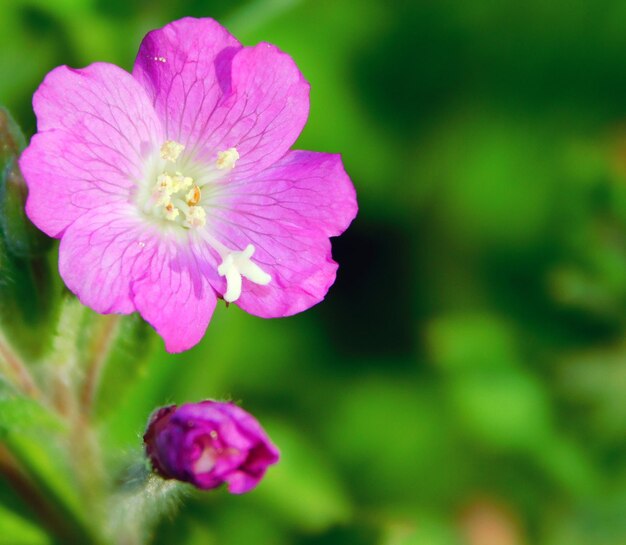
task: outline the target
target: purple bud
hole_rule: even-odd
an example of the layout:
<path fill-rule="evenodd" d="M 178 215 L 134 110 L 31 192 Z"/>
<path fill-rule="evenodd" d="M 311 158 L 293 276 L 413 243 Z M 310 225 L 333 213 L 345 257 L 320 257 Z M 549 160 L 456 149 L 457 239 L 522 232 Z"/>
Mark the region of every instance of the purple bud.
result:
<path fill-rule="evenodd" d="M 177 406 L 173 405 L 156 410 L 151 417 L 144 438 L 146 452 L 155 471 L 166 479 L 176 479 L 190 483 L 201 489 L 213 489 L 226 482 L 230 493 L 239 494 L 247 492 L 256 486 L 265 473 L 268 466 L 276 463 L 279 459 L 279 452 L 255 418 L 234 404 L 214 401 L 204 401 Z"/>

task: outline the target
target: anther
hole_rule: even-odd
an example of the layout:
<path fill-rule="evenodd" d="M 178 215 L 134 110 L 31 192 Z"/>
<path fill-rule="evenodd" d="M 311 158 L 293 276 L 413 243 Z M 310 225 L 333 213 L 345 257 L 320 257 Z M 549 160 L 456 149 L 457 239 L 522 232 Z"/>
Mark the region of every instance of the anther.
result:
<path fill-rule="evenodd" d="M 197 186 L 193 186 L 193 188 L 187 193 L 186 198 L 187 203 L 189 206 L 193 206 L 199 203 L 201 196 L 201 192 L 199 187 Z"/>
<path fill-rule="evenodd" d="M 236 148 L 233 147 L 223 151 L 218 152 L 218 157 L 216 163 L 217 169 L 222 170 L 230 169 L 234 168 L 236 163 L 240 156 Z"/>
<path fill-rule="evenodd" d="M 179 214 L 179 210 L 170 203 L 164 208 L 165 214 L 165 218 L 168 220 L 173 221 L 177 218 Z"/>
<path fill-rule="evenodd" d="M 178 159 L 183 150 L 184 150 L 185 146 L 175 141 L 168 140 L 161 146 L 160 151 L 161 157 L 167 161 L 174 162 Z"/>
<path fill-rule="evenodd" d="M 203 227 L 206 223 L 206 214 L 205 210 L 201 207 L 197 206 L 190 206 L 188 210 L 185 213 L 186 220 L 184 224 L 188 227 Z"/>

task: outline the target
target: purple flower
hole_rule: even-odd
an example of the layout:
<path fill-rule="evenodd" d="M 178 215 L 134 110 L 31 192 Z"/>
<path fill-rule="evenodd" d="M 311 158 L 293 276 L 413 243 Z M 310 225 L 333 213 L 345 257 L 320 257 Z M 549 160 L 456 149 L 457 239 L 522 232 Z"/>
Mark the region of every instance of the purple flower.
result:
<path fill-rule="evenodd" d="M 151 417 L 144 439 L 146 452 L 155 471 L 165 478 L 188 482 L 201 489 L 214 489 L 226 481 L 230 493 L 239 494 L 247 492 L 257 485 L 269 466 L 278 462 L 279 453 L 255 418 L 234 404 L 211 401 L 186 404 L 179 407 L 173 405 L 159 409 Z"/>
<path fill-rule="evenodd" d="M 101 313 L 140 313 L 159 332 L 171 353 L 188 349 L 202 338 L 219 297 L 263 318 L 286 316 L 305 310 L 323 299 L 335 278 L 337 265 L 332 259 L 329 237 L 341 234 L 357 213 L 355 192 L 338 155 L 289 150 L 306 122 L 309 109 L 309 86 L 291 58 L 268 43 L 245 48 L 214 20 L 185 18 L 149 33 L 142 42 L 132 75 L 113 65 L 99 62 L 78 71 L 62 65 L 48 74 L 33 98 L 39 129 L 19 161 L 29 188 L 27 212 L 31 220 L 47 234 L 60 239 L 59 268 L 66 285 L 87 305 Z"/>

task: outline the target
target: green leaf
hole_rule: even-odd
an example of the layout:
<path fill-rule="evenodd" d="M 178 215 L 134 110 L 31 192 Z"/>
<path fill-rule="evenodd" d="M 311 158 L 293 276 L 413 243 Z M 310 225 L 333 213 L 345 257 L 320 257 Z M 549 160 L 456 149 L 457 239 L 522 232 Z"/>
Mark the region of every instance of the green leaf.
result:
<path fill-rule="evenodd" d="M 50 545 L 52 542 L 50 538 L 42 529 L 8 509 L 7 509 L 0 504 L 0 536 L 10 536 L 10 541 L 4 541 L 6 537 L 2 540 L 8 545 Z"/>
<path fill-rule="evenodd" d="M 40 492 L 63 523 L 63 536 L 75 539 L 80 543 L 99 543 L 93 533 L 97 526 L 89 522 L 89 514 L 78 491 L 78 485 L 72 470 L 76 461 L 68 459 L 68 452 L 65 445 L 51 437 L 46 437 L 44 433 L 38 437 L 9 433 L 4 439 L 4 443 L 18 460 L 28 476 L 33 481 L 35 489 Z"/>
<path fill-rule="evenodd" d="M 65 424 L 53 413 L 32 399 L 23 397 L 5 395 L 0 397 L 0 439 L 10 434 L 15 433 L 22 435 L 32 435 L 36 437 L 40 436 L 42 432 L 49 433 L 52 431 L 58 432 L 65 428 Z"/>
<path fill-rule="evenodd" d="M 69 431 L 63 422 L 53 412 L 31 399 L 14 396 L 0 397 L 0 445 L 4 445 L 17 461 L 19 467 L 35 490 L 41 494 L 41 500 L 46 503 L 62 524 L 64 538 L 78 539 L 80 543 L 97 543 L 94 539 L 83 500 L 79 493 L 79 489 L 74 469 L 79 461 L 72 458 L 72 447 L 75 443 L 69 435 Z"/>

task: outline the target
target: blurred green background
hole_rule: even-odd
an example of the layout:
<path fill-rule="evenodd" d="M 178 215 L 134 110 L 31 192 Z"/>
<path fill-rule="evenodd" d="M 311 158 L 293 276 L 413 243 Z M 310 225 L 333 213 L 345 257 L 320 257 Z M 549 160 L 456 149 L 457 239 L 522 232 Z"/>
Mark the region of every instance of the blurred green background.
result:
<path fill-rule="evenodd" d="M 107 60 L 130 70 L 144 32 L 186 15 L 216 17 L 246 45 L 271 41 L 293 56 L 312 86 L 310 121 L 297 144 L 299 148 L 341 153 L 358 191 L 360 214 L 347 233 L 333 243 L 340 274 L 326 301 L 300 316 L 267 322 L 220 304 L 202 344 L 184 355 L 168 356 L 154 334 L 152 353 L 107 370 L 99 403 L 99 422 L 112 462 L 140 449 L 140 437 L 148 415 L 157 404 L 214 398 L 236 400 L 259 417 L 283 452 L 283 461 L 254 493 L 234 498 L 223 491 L 193 495 L 177 515 L 161 524 L 155 534 L 156 545 L 625 545 L 626 537 L 626 2 L 413 0 L 177 0 L 0 0 L 0 102 L 9 107 L 29 135 L 36 131 L 30 97 L 47 72 L 61 63 L 76 67 Z M 0 509 L 0 542 L 7 545 L 48 543 L 48 538 L 26 524 L 28 508 L 11 501 Z"/>

